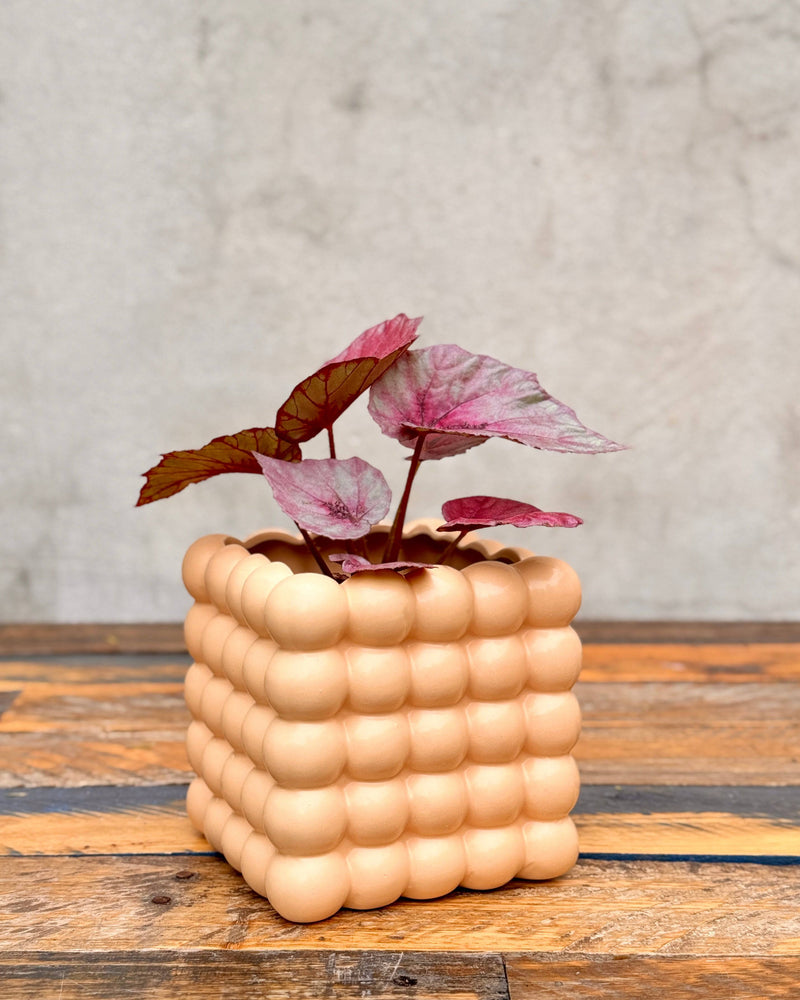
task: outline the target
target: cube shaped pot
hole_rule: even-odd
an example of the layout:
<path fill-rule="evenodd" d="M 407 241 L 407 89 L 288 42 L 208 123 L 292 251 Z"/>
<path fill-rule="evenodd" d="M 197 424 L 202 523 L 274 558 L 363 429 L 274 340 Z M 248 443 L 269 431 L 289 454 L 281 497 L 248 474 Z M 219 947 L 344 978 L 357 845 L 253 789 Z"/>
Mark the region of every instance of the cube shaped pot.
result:
<path fill-rule="evenodd" d="M 209 842 L 286 920 L 319 921 L 346 907 L 362 909 L 384 906 L 403 896 L 426 900 L 462 887 L 484 890 L 501 886 L 513 878 L 549 879 L 568 871 L 578 857 L 577 833 L 569 814 L 578 797 L 579 775 L 571 752 L 580 732 L 580 709 L 571 689 L 580 671 L 582 646 L 570 623 L 581 602 L 576 573 L 562 561 L 483 541 L 463 542 L 452 565 L 400 574 L 390 571 L 360 573 L 340 583 L 319 573 L 299 538 L 275 530 L 241 541 L 218 534 L 194 542 L 184 559 L 184 583 L 195 601 L 185 620 L 186 643 L 194 662 L 186 675 L 185 696 L 193 717 L 187 736 L 188 757 L 197 775 L 187 795 L 188 816 Z M 434 563 L 447 543 L 428 524 L 416 523 L 405 534 L 402 558 Z M 366 541 L 372 554 L 381 552 L 387 529 L 377 528 Z"/>

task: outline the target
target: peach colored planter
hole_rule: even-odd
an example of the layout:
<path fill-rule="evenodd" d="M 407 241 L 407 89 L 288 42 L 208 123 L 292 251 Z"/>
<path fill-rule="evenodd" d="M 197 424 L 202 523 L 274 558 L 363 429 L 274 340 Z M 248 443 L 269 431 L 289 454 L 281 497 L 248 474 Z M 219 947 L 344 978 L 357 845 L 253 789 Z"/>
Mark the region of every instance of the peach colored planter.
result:
<path fill-rule="evenodd" d="M 302 923 L 327 918 L 344 906 L 362 909 L 387 905 L 401 896 L 432 899 L 461 886 L 483 890 L 500 886 L 513 878 L 548 879 L 566 872 L 577 860 L 577 834 L 569 813 L 578 797 L 579 775 L 570 752 L 579 736 L 580 710 L 571 689 L 580 671 L 581 644 L 570 623 L 581 602 L 576 573 L 561 561 L 478 541 L 465 548 L 461 568 L 439 567 L 402 576 L 392 572 L 359 574 L 340 584 L 318 573 L 296 538 L 269 531 L 242 543 L 218 534 L 192 544 L 184 561 L 184 583 L 195 601 L 186 618 L 186 643 L 194 662 L 186 676 L 185 695 L 194 718 L 187 735 L 188 757 L 198 776 L 189 787 L 187 806 L 192 823 L 284 918 Z M 434 559 L 445 542 L 428 527 L 417 525 L 404 544 L 405 559 Z M 369 546 L 380 549 L 379 528 Z"/>

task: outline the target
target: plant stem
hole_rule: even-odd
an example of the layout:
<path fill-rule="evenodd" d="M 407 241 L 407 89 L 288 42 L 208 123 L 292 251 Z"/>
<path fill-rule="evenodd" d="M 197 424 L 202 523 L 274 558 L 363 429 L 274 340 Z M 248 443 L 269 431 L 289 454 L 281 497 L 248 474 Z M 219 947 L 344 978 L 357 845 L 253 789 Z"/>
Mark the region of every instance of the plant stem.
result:
<path fill-rule="evenodd" d="M 323 557 L 315 543 L 307 531 L 295 522 L 312 556 L 323 574 L 333 578 L 333 574 L 329 566 Z"/>
<path fill-rule="evenodd" d="M 412 484 L 421 463 L 421 454 L 426 434 L 424 431 L 418 435 L 415 445 L 403 494 L 399 503 L 395 517 L 391 527 L 383 557 L 383 562 L 391 562 L 397 560 L 399 553 L 404 525 Z"/>
<path fill-rule="evenodd" d="M 330 458 L 335 459 L 336 457 L 336 452 L 333 433 L 333 428 L 331 424 L 327 428 L 328 437 L 330 452 Z"/>
<path fill-rule="evenodd" d="M 454 538 L 436 561 L 436 564 L 443 564 L 453 553 L 462 540 L 468 532 L 468 530 L 463 530 Z"/>

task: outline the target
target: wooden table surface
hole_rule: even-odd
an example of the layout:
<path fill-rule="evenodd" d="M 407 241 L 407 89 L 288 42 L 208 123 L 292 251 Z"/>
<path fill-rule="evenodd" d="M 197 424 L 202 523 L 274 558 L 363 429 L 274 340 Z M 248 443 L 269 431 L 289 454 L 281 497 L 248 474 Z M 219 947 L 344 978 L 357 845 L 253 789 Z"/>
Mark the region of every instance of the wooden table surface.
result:
<path fill-rule="evenodd" d="M 178 628 L 170 626 L 0 627 L 0 998 L 61 998 L 353 997 L 566 998 L 800 997 L 800 625 L 577 625 L 585 641 L 584 672 L 578 687 L 585 727 L 577 752 L 584 785 L 575 815 L 581 833 L 582 857 L 571 873 L 550 883 L 515 882 L 489 893 L 461 890 L 434 902 L 403 901 L 378 912 L 345 911 L 323 923 L 298 927 L 279 918 L 190 827 L 182 804 L 190 773 L 182 743 L 188 716 L 180 693 L 186 663 Z"/>

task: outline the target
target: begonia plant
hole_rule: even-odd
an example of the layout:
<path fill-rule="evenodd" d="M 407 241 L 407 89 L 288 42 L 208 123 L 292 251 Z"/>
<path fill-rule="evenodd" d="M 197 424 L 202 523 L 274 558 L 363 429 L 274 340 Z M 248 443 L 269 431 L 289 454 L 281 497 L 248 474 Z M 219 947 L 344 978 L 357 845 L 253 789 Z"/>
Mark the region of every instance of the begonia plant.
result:
<path fill-rule="evenodd" d="M 358 572 L 385 570 L 404 572 L 431 565 L 402 560 L 400 548 L 411 489 L 421 464 L 458 455 L 496 437 L 544 450 L 590 454 L 618 451 L 625 447 L 584 426 L 573 410 L 544 391 L 535 374 L 449 344 L 411 350 L 421 321 L 401 314 L 362 333 L 347 348 L 299 383 L 278 409 L 273 426 L 217 437 L 201 448 L 170 452 L 146 473 L 137 507 L 176 494 L 187 486 L 226 472 L 264 474 L 278 505 L 295 523 L 321 571 L 339 580 Z M 370 561 L 362 540 L 385 518 L 391 506 L 391 491 L 381 471 L 360 458 L 337 458 L 333 425 L 349 406 L 368 390 L 368 411 L 383 433 L 411 450 L 405 486 L 395 511 L 380 562 Z M 447 561 L 467 532 L 498 525 L 572 527 L 583 523 L 577 515 L 545 511 L 526 502 L 477 494 L 447 501 L 442 508 L 442 532 L 455 533 L 439 561 Z M 303 458 L 300 445 L 325 432 L 331 458 Z M 324 557 L 320 543 L 341 540 L 344 551 Z"/>

